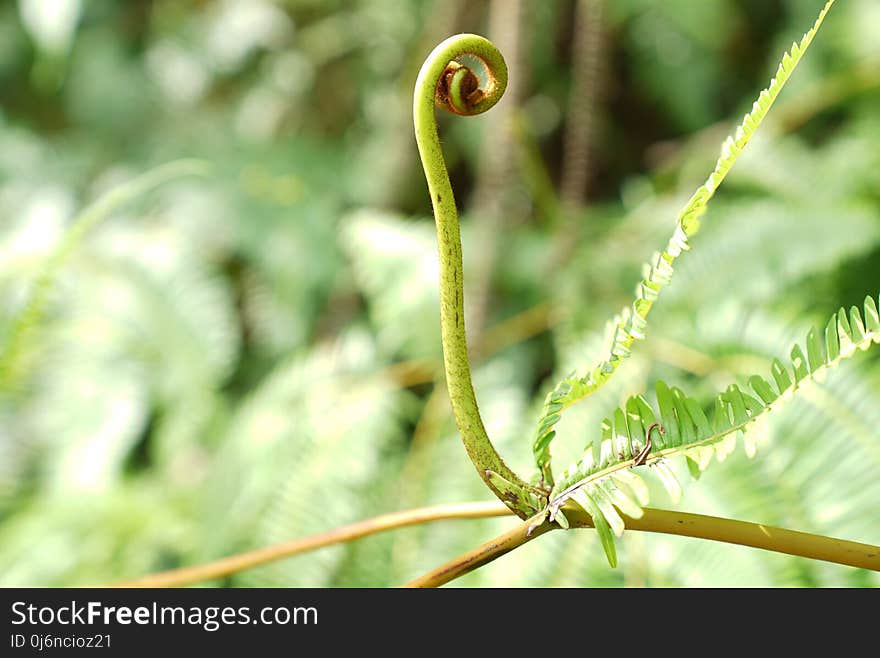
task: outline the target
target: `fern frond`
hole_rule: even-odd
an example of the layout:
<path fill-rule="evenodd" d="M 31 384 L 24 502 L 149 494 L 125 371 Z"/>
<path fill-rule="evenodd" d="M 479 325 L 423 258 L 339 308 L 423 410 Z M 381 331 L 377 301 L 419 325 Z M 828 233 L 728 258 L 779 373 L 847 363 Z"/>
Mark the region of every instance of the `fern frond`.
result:
<path fill-rule="evenodd" d="M 742 434 L 747 455 L 754 455 L 757 439 L 770 412 L 789 399 L 801 388 L 822 380 L 829 368 L 880 341 L 880 317 L 877 304 L 872 297 L 866 297 L 862 313 L 857 307 L 842 309 L 831 317 L 822 333 L 810 329 L 803 346 L 794 344 L 788 368 L 778 358 L 773 361 L 770 378 L 751 376 L 746 390 L 734 384 L 715 398 L 711 423 L 699 402 L 676 388 L 670 388 L 660 380 L 656 385 L 657 406 L 653 408 L 643 396 L 632 397 L 603 422 L 601 440 L 591 445 L 582 459 L 564 472 L 550 496 L 549 517 L 567 528 L 563 506 L 570 501 L 581 507 L 593 517 L 610 563 L 614 566 L 617 560 L 611 533 L 621 536 L 625 525 L 618 511 L 637 519 L 647 501 L 647 488 L 632 468 L 637 465 L 637 454 L 647 447 L 646 435 L 658 422 L 663 431 L 652 431 L 650 449 L 642 463 L 653 467 L 673 499 L 681 496 L 680 484 L 663 460 L 677 456 L 686 456 L 691 473 L 697 478 L 714 457 L 722 461 L 735 449 L 737 432 Z"/>
<path fill-rule="evenodd" d="M 39 270 L 31 291 L 22 309 L 15 318 L 0 355 L 0 392 L 7 390 L 13 381 L 20 373 L 20 365 L 27 337 L 41 321 L 49 301 L 49 295 L 58 271 L 69 255 L 82 241 L 91 230 L 121 206 L 164 183 L 186 175 L 205 174 L 205 163 L 195 160 L 179 160 L 159 166 L 133 179 L 115 187 L 103 195 L 76 217 L 67 232 Z"/>
<path fill-rule="evenodd" d="M 656 255 L 643 267 L 644 277 L 638 285 L 634 302 L 611 321 L 612 333 L 607 357 L 582 376 L 572 374 L 561 381 L 547 396 L 533 441 L 533 453 L 543 484 L 553 486 L 553 478 L 550 462 L 550 446 L 555 436 L 554 428 L 565 408 L 587 397 L 604 384 L 614 373 L 622 361 L 628 357 L 633 343 L 644 338 L 648 315 L 663 288 L 671 282 L 674 262 L 682 252 L 690 248 L 688 240 L 700 229 L 700 218 L 706 211 L 709 202 L 742 151 L 752 137 L 812 41 L 834 1 L 828 0 L 811 29 L 785 53 L 774 77 L 767 88 L 763 90 L 733 135 L 725 140 L 715 167 L 703 185 L 698 188 L 678 214 L 675 230 L 665 249 Z"/>

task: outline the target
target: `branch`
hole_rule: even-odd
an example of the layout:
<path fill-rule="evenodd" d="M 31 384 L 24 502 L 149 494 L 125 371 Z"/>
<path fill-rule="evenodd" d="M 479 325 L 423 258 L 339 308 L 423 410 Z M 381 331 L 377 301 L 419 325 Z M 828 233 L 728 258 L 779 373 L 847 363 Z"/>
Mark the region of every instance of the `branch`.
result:
<path fill-rule="evenodd" d="M 125 588 L 177 587 L 220 578 L 274 561 L 334 544 L 346 542 L 388 530 L 441 520 L 498 517 L 512 514 L 501 502 L 471 502 L 454 504 L 443 504 L 390 513 L 338 528 L 331 531 L 228 557 L 209 563 L 162 572 L 112 585 Z M 627 529 L 687 536 L 742 545 L 872 570 L 880 572 L 880 547 L 736 520 L 679 512 L 646 508 L 641 519 L 626 518 Z M 539 515 L 516 525 L 508 531 L 436 569 L 408 583 L 405 587 L 438 587 L 482 566 L 558 526 L 542 522 L 528 535 L 529 527 L 540 523 Z M 573 527 L 593 527 L 591 518 L 583 510 L 566 508 L 566 515 Z"/>
<path fill-rule="evenodd" d="M 592 142 L 601 82 L 604 55 L 603 38 L 603 0 L 579 0 L 576 7 L 572 59 L 572 87 L 570 92 L 563 148 L 563 161 L 559 195 L 566 204 L 568 229 L 578 230 L 578 223 L 571 218 L 575 210 L 584 204 L 587 186 L 591 177 Z M 558 234 L 564 243 L 573 245 L 577 242 L 568 231 L 563 231 Z"/>
<path fill-rule="evenodd" d="M 118 583 L 114 587 L 133 588 L 176 587 L 224 577 L 243 570 L 333 544 L 347 542 L 366 536 L 393 529 L 446 519 L 486 518 L 509 515 L 510 511 L 500 502 L 469 502 L 471 503 L 444 504 L 390 513 L 345 526 L 323 533 L 227 557 L 216 561 L 190 567 L 185 567 L 149 575 L 134 580 Z"/>
<path fill-rule="evenodd" d="M 641 519 L 625 517 L 627 529 L 692 537 L 753 547 L 806 558 L 826 561 L 880 572 L 880 547 L 818 535 L 736 520 L 674 511 L 645 508 Z M 541 525 L 528 536 L 528 529 L 534 519 L 519 524 L 513 529 L 435 569 L 407 583 L 404 587 L 438 587 L 496 559 L 541 534 L 558 527 L 547 523 Z M 572 506 L 566 509 L 566 516 L 573 527 L 593 527 L 592 518 L 585 512 Z"/>
<path fill-rule="evenodd" d="M 510 530 L 479 546 L 461 555 L 449 562 L 407 583 L 404 587 L 409 588 L 431 588 L 441 586 L 482 566 L 489 563 L 535 538 L 559 526 L 548 523 L 541 523 L 542 513 L 517 524 Z M 537 523 L 537 525 L 530 534 L 528 529 Z"/>

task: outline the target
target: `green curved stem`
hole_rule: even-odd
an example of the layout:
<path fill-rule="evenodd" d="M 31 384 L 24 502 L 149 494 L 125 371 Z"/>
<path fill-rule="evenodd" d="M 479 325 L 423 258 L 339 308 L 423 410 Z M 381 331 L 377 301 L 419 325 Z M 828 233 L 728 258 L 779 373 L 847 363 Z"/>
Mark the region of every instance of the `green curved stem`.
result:
<path fill-rule="evenodd" d="M 415 85 L 413 111 L 416 139 L 429 190 L 434 212 L 439 246 L 441 331 L 447 385 L 454 415 L 466 449 L 479 474 L 493 492 L 523 519 L 529 517 L 545 504 L 545 494 L 527 484 L 506 465 L 491 443 L 481 418 L 472 384 L 465 329 L 462 252 L 457 209 L 439 138 L 434 110 L 435 105 L 453 113 L 465 116 L 480 114 L 491 108 L 502 96 L 507 84 L 507 67 L 500 52 L 491 42 L 477 35 L 461 34 L 446 39 L 435 48 L 422 66 Z"/>

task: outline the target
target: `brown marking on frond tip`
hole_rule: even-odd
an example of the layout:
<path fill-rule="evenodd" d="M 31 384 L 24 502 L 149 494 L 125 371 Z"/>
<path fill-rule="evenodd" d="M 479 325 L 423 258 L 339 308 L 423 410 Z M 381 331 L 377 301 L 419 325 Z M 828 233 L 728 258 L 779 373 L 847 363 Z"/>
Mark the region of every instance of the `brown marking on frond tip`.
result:
<path fill-rule="evenodd" d="M 486 94 L 482 89 L 478 87 L 478 88 L 468 94 L 467 99 L 467 103 L 471 106 L 475 106 L 482 101 Z"/>
<path fill-rule="evenodd" d="M 439 78 L 435 92 L 435 103 L 454 114 L 465 115 L 470 114 L 468 110 L 482 100 L 485 94 L 479 87 L 479 78 L 469 69 L 456 62 L 450 62 Z M 456 107 L 450 100 L 450 86 L 453 75 L 461 68 L 465 68 L 466 74 L 461 87 L 462 97 L 466 104 L 466 108 L 462 109 Z"/>
<path fill-rule="evenodd" d="M 449 88 L 453 74 L 461 66 L 454 62 L 450 62 L 439 78 L 435 92 L 435 103 L 452 112 L 456 112 L 450 101 L 449 94 Z"/>
<path fill-rule="evenodd" d="M 473 104 L 482 98 L 482 92 L 479 88 L 479 81 L 477 77 L 470 69 L 466 69 L 467 73 L 462 83 L 462 95 L 466 100 L 468 104 L 472 105 Z M 475 95 L 479 95 L 479 99 L 473 100 Z"/>
<path fill-rule="evenodd" d="M 445 69 L 438 80 L 437 86 L 435 91 L 436 99 L 441 100 L 446 103 L 449 95 L 449 84 L 452 74 L 455 72 L 456 68 L 451 62 Z"/>

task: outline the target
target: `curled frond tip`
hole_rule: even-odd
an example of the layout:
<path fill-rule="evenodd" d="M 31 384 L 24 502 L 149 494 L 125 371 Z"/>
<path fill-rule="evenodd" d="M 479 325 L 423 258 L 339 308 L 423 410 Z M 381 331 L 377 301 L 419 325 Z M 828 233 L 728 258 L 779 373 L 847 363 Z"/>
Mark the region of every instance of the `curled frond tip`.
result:
<path fill-rule="evenodd" d="M 485 38 L 471 34 L 461 34 L 452 36 L 440 43 L 428 57 L 419 77 L 436 80 L 433 101 L 436 106 L 458 115 L 469 116 L 482 113 L 494 106 L 503 95 L 507 84 L 507 66 L 498 48 Z"/>

